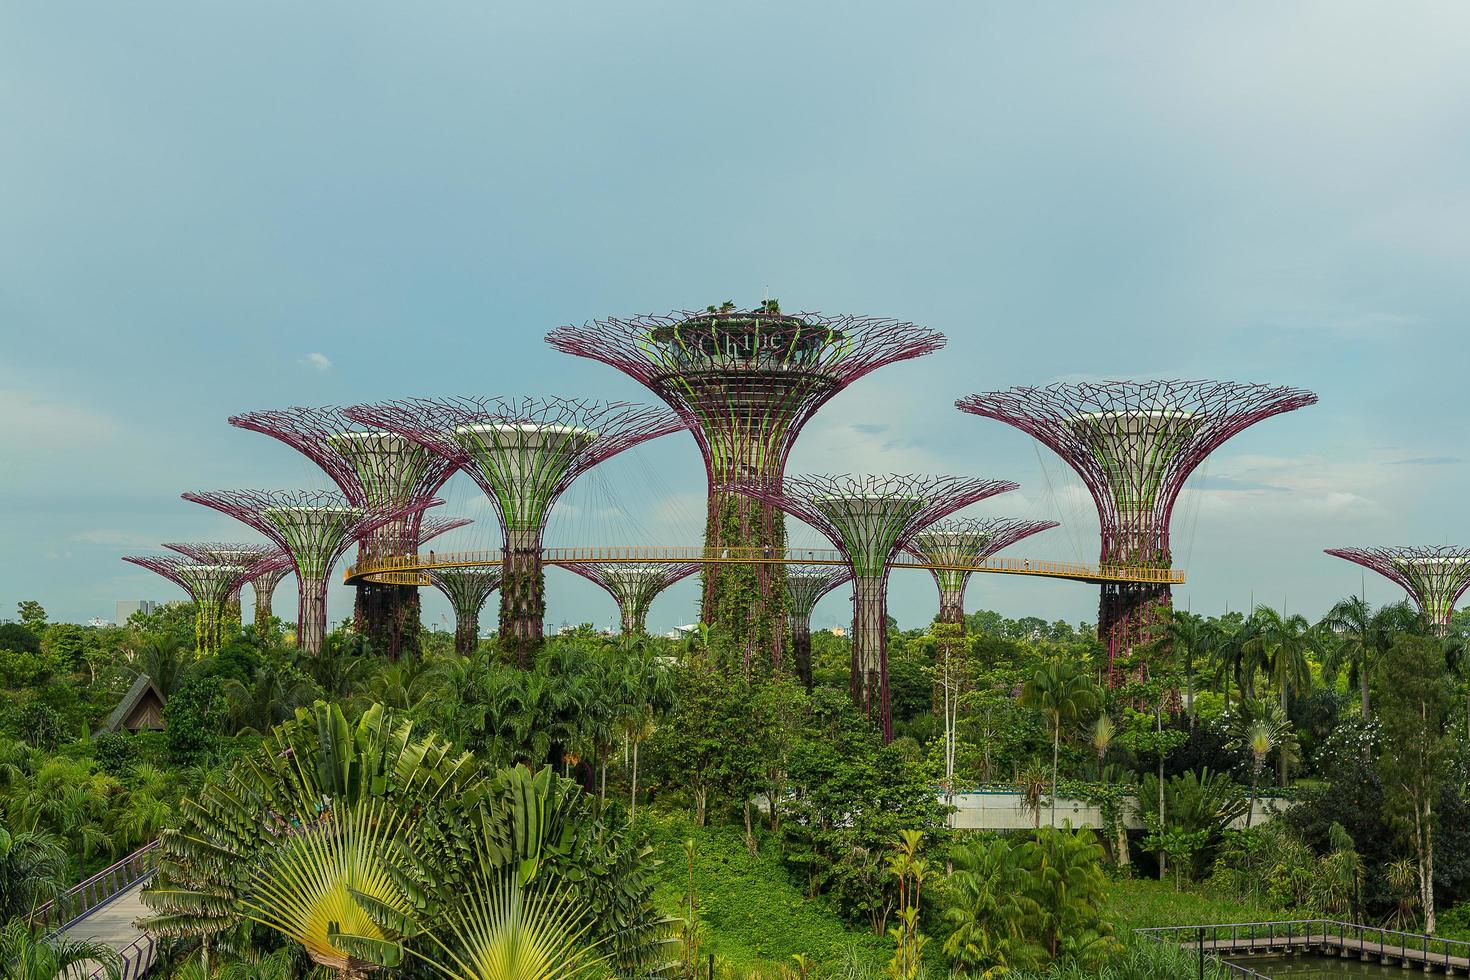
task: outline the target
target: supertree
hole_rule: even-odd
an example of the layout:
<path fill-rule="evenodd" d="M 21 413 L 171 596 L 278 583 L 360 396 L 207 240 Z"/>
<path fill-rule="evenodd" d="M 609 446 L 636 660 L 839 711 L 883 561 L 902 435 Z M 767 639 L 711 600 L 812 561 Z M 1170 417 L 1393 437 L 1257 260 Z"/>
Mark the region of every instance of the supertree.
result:
<path fill-rule="evenodd" d="M 1102 565 L 1128 570 L 1132 579 L 1103 582 L 1097 628 L 1107 648 L 1109 680 L 1118 681 L 1117 661 L 1148 641 L 1171 602 L 1168 571 L 1172 566 L 1169 535 L 1172 510 L 1188 476 L 1212 452 L 1231 437 L 1261 420 L 1316 403 L 1316 395 L 1303 389 L 1256 384 L 1204 381 L 1114 381 L 1017 388 L 968 396 L 956 402 L 961 411 L 1002 421 L 1032 435 L 1061 457 L 1084 481 L 1099 511 Z"/>
<path fill-rule="evenodd" d="M 230 593 L 244 580 L 249 568 L 242 563 L 213 561 L 186 554 L 155 556 L 126 556 L 122 560 L 150 570 L 174 582 L 189 595 L 195 606 L 196 651 L 202 655 L 217 653 L 221 639 L 221 627 Z"/>
<path fill-rule="evenodd" d="M 501 580 L 500 567 L 437 567 L 430 572 L 431 582 L 450 602 L 456 616 L 455 639 L 456 652 L 466 656 L 477 648 L 479 615 L 488 597 L 499 587 Z"/>
<path fill-rule="evenodd" d="M 369 510 L 405 508 L 402 516 L 370 530 L 359 540 L 358 561 L 413 554 L 421 541 L 420 522 L 423 511 L 410 505 L 431 499 L 454 473 L 454 464 L 417 443 L 395 433 L 365 428 L 336 406 L 318 407 L 292 406 L 283 410 L 250 412 L 229 417 L 229 424 L 273 437 L 299 451 L 322 469 L 351 505 Z M 412 585 L 372 582 L 365 578 L 357 582 L 354 611 L 357 629 L 377 649 L 395 660 L 405 652 L 417 653 L 420 615 L 419 591 Z"/>
<path fill-rule="evenodd" d="M 421 499 L 406 505 L 372 508 L 355 506 L 339 495 L 323 491 L 281 491 L 237 490 L 184 493 L 183 498 L 221 511 L 249 525 L 289 554 L 298 580 L 298 646 L 309 653 L 319 654 L 326 629 L 326 600 L 328 576 L 350 544 L 389 522 L 408 520 L 410 510 L 421 511 L 442 501 Z"/>
<path fill-rule="evenodd" d="M 274 560 L 254 570 L 247 580 L 251 586 L 255 599 L 255 610 L 254 627 L 257 633 L 263 635 L 264 631 L 269 628 L 273 618 L 273 594 L 282 579 L 293 571 L 294 565 L 288 552 L 280 551 Z"/>
<path fill-rule="evenodd" d="M 846 558 L 854 583 L 854 599 L 850 691 L 854 701 L 881 724 L 884 740 L 893 738 L 887 667 L 886 588 L 891 562 L 918 532 L 966 505 L 1018 487 L 1006 481 L 948 476 L 842 476 L 804 475 L 785 478 L 782 488 L 766 483 L 737 484 L 737 490 L 777 507 L 820 530 Z"/>
<path fill-rule="evenodd" d="M 165 542 L 162 547 L 191 557 L 200 562 L 222 564 L 240 564 L 246 566 L 246 575 L 236 583 L 226 600 L 224 615 L 226 620 L 233 619 L 238 623 L 241 619 L 241 592 L 245 583 L 250 580 L 255 572 L 279 557 L 281 553 L 274 546 L 263 543 L 220 542 Z"/>
<path fill-rule="evenodd" d="M 1366 567 L 1392 580 L 1406 591 L 1439 635 L 1447 633 L 1458 600 L 1470 587 L 1470 548 L 1447 546 L 1343 548 L 1326 549 L 1325 553 Z"/>
<path fill-rule="evenodd" d="M 646 635 L 646 618 L 653 601 L 669 586 L 699 571 L 700 565 L 694 562 L 651 561 L 635 563 L 563 562 L 561 566 L 601 587 L 614 599 L 619 609 L 622 633 L 627 636 Z"/>
<path fill-rule="evenodd" d="M 964 597 L 974 569 L 992 555 L 1029 536 L 1059 526 L 1054 521 L 1029 521 L 998 518 L 958 518 L 939 522 L 915 535 L 905 550 L 930 567 L 940 597 L 938 622 L 963 627 L 965 622 Z"/>
<path fill-rule="evenodd" d="M 713 555 L 737 546 L 785 549 L 785 522 L 779 508 L 725 489 L 735 483 L 767 484 L 779 490 L 789 454 L 804 425 L 821 406 L 853 382 L 883 366 L 940 350 L 946 341 L 938 331 L 895 320 L 814 313 L 783 314 L 774 300 L 744 312 L 728 303 L 718 309 L 596 321 L 554 329 L 546 339 L 557 350 L 607 363 L 645 386 L 683 418 L 702 451 L 709 483 L 704 547 Z M 784 566 L 778 563 L 708 563 L 704 569 L 700 619 L 727 631 L 743 649 L 748 670 L 752 656 L 768 651 L 772 667 L 780 666 L 785 620 Z"/>
<path fill-rule="evenodd" d="M 504 535 L 499 637 L 503 648 L 524 667 L 543 642 L 545 601 L 542 541 L 547 519 L 557 499 L 575 479 L 596 464 L 648 440 L 683 428 L 679 418 L 665 410 L 619 402 L 603 402 L 557 398 L 464 398 L 414 399 L 349 408 L 346 413 L 358 422 L 394 432 L 424 446 L 469 474 L 488 496 L 500 516 Z"/>
<path fill-rule="evenodd" d="M 828 593 L 853 579 L 848 567 L 820 566 L 795 566 L 787 569 L 786 582 L 786 616 L 791 637 L 792 659 L 796 673 L 809 692 L 813 688 L 812 651 L 810 620 L 816 604 Z"/>

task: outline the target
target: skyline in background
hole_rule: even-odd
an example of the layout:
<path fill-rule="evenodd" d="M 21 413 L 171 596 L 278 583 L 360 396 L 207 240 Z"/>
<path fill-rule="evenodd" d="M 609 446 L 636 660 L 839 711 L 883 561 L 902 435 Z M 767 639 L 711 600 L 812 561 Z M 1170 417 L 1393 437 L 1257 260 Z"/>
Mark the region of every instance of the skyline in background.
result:
<path fill-rule="evenodd" d="M 1096 562 L 1097 518 L 1076 477 L 1022 432 L 954 410 L 954 399 L 976 391 L 1081 379 L 1214 378 L 1309 387 L 1321 403 L 1259 424 L 1224 445 L 1188 484 L 1174 523 L 1177 606 L 1210 615 L 1263 602 L 1316 618 L 1344 594 L 1397 602 L 1399 588 L 1321 551 L 1344 545 L 1466 544 L 1463 367 L 1470 362 L 1470 60 L 1462 56 L 1470 8 L 1456 3 L 1018 6 L 846 4 L 841 13 L 770 2 L 716 10 L 663 2 L 492 10 L 481 4 L 195 7 L 144 2 L 114 9 L 52 4 L 6 10 L 0 35 L 0 120 L 11 137 L 0 172 L 0 619 L 38 598 L 55 620 L 110 619 L 116 600 L 179 598 L 173 585 L 118 560 L 178 539 L 254 540 L 246 527 L 177 497 L 184 490 L 330 486 L 303 456 L 224 420 L 244 410 L 455 394 L 567 395 L 649 402 L 651 395 L 613 369 L 553 352 L 541 338 L 561 323 L 777 297 L 784 309 L 894 316 L 944 331 L 944 352 L 879 370 L 826 405 L 797 441 L 788 472 L 949 472 L 1015 480 L 1022 488 L 963 512 L 1062 521 L 1003 554 Z M 705 475 L 692 438 L 676 433 L 592 471 L 554 516 L 547 544 L 698 544 Z M 1096 586 L 977 574 L 966 609 L 1094 622 Z M 611 599 L 567 571 L 549 570 L 547 624 L 616 621 Z M 439 512 L 477 518 L 441 548 L 493 546 L 500 534 L 477 487 L 456 476 Z M 927 572 L 894 574 L 889 609 L 906 629 L 927 624 L 938 604 Z M 696 585 L 686 580 L 654 604 L 651 631 L 694 620 Z M 819 605 L 813 626 L 847 625 L 842 590 Z M 426 626 L 453 617 L 437 592 L 423 590 Z M 277 588 L 276 614 L 295 620 L 294 578 Z M 351 591 L 332 587 L 330 621 L 351 615 Z"/>

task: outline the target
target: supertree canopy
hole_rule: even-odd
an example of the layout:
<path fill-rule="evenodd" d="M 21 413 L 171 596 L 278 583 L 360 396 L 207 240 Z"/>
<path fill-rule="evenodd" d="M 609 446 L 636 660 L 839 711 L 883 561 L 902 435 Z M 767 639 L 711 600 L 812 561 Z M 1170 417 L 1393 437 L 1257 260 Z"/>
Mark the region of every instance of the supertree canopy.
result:
<path fill-rule="evenodd" d="M 450 602 L 456 616 L 455 645 L 456 652 L 467 656 L 477 648 L 479 615 L 487 599 L 500 585 L 502 570 L 498 567 L 445 567 L 432 570 L 430 576 L 433 585 L 441 591 Z"/>
<path fill-rule="evenodd" d="M 391 432 L 363 427 L 338 407 L 293 407 L 281 410 L 244 413 L 228 419 L 232 425 L 271 436 L 291 446 L 316 463 L 337 486 L 351 506 L 368 509 L 405 508 L 403 516 L 376 527 L 360 539 L 358 556 L 360 561 L 414 553 L 421 539 L 419 526 L 423 510 L 412 505 L 432 499 L 454 472 L 454 464 L 418 443 Z M 364 579 L 357 584 L 355 610 L 358 631 L 378 649 L 395 659 L 404 652 L 417 652 L 420 611 L 418 589 L 411 585 L 376 583 Z"/>
<path fill-rule="evenodd" d="M 543 641 L 545 604 L 542 537 L 552 506 L 572 482 L 594 465 L 647 440 L 683 428 L 679 418 L 665 410 L 619 402 L 602 402 L 554 398 L 469 398 L 417 399 L 348 408 L 349 416 L 365 424 L 392 431 L 421 444 L 468 473 L 481 487 L 499 512 L 504 533 L 499 640 L 523 667 Z"/>
<path fill-rule="evenodd" d="M 852 581 L 850 568 L 835 566 L 794 566 L 787 569 L 786 582 L 786 614 L 791 637 L 792 657 L 796 673 L 809 692 L 813 687 L 810 619 L 816 604 L 826 595 L 838 587 Z"/>
<path fill-rule="evenodd" d="M 1302 389 L 1253 384 L 1204 381 L 1115 381 L 1018 388 L 969 396 L 956 402 L 961 411 L 1001 421 L 1027 432 L 1053 450 L 1083 479 L 1098 509 L 1101 534 L 1101 564 L 1164 572 L 1172 567 L 1169 537 L 1171 512 L 1187 478 L 1206 457 L 1228 439 L 1261 420 L 1316 403 L 1316 395 Z M 1108 647 L 1109 678 L 1117 678 L 1115 662 L 1149 639 L 1154 625 L 1170 604 L 1170 589 L 1163 575 L 1159 581 L 1104 583 L 1099 612 L 1099 634 Z"/>
<path fill-rule="evenodd" d="M 785 478 L 783 488 L 766 483 L 737 484 L 735 489 L 774 505 L 818 529 L 844 554 L 854 581 L 854 609 L 850 690 L 855 701 L 872 717 L 880 722 L 885 740 L 892 740 L 892 726 L 887 671 L 886 620 L 886 586 L 891 561 L 905 548 L 916 533 L 966 505 L 1018 487 L 1012 482 L 947 476 L 839 476 L 807 475 Z"/>
<path fill-rule="evenodd" d="M 240 564 L 246 567 L 246 575 L 237 582 L 227 598 L 223 615 L 227 621 L 233 619 L 238 624 L 241 619 L 241 591 L 245 582 L 250 580 L 254 573 L 278 557 L 281 553 L 274 546 L 262 543 L 218 542 L 165 542 L 162 547 L 191 557 L 200 562 L 220 564 Z"/>
<path fill-rule="evenodd" d="M 924 563 L 935 567 L 930 570 L 940 594 L 938 622 L 964 627 L 964 596 L 974 568 L 996 553 L 1025 538 L 1058 525 L 1051 521 L 1028 521 L 998 518 L 958 518 L 939 522 L 915 535 L 906 550 Z"/>
<path fill-rule="evenodd" d="M 217 653 L 220 645 L 222 621 L 225 615 L 228 598 L 248 574 L 248 566 L 238 562 L 201 559 L 189 554 L 173 554 L 158 556 L 127 556 L 122 560 L 148 569 L 174 582 L 188 593 L 195 606 L 196 651 L 202 655 Z"/>
<path fill-rule="evenodd" d="M 609 593 L 619 607 L 622 634 L 627 636 L 646 635 L 646 619 L 654 599 L 671 585 L 699 571 L 699 564 L 693 562 L 652 561 L 648 562 L 626 563 L 562 562 L 562 566 L 599 586 Z"/>
<path fill-rule="evenodd" d="M 1410 547 L 1351 548 L 1326 549 L 1326 554 L 1341 558 L 1377 572 L 1398 584 L 1408 593 L 1425 617 L 1441 635 L 1447 632 L 1458 600 L 1470 587 L 1470 548 L 1443 546 Z"/>
<path fill-rule="evenodd" d="M 730 304 L 697 312 L 603 320 L 555 329 L 546 338 L 558 350 L 610 364 L 647 387 L 681 416 L 702 450 L 710 485 L 704 546 L 712 553 L 738 547 L 785 548 L 785 528 L 780 508 L 724 489 L 736 482 L 780 486 L 787 458 L 803 426 L 821 406 L 857 379 L 883 366 L 936 351 L 945 344 L 942 333 L 895 320 L 811 313 L 783 314 L 773 300 L 756 309 L 742 312 Z M 748 666 L 755 653 L 769 651 L 773 666 L 779 666 L 784 628 L 784 566 L 776 563 L 708 563 L 704 570 L 701 619 L 728 631 L 743 648 Z"/>
<path fill-rule="evenodd" d="M 353 505 L 338 495 L 322 491 L 272 491 L 240 490 L 184 493 L 183 498 L 224 512 L 257 530 L 290 555 L 298 581 L 298 646 L 312 654 L 319 653 L 326 628 L 326 599 L 328 575 L 351 543 L 389 522 L 407 520 L 409 510 L 420 510 L 441 503 L 437 500 L 420 500 L 406 505 L 370 508 Z"/>

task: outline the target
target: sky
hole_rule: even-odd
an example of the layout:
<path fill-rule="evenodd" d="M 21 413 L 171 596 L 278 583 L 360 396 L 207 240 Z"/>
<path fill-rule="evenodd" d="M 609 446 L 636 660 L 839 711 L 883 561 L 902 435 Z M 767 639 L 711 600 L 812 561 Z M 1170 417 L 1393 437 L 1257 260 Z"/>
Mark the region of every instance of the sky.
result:
<path fill-rule="evenodd" d="M 1226 444 L 1190 482 L 1174 525 L 1174 555 L 1188 577 L 1175 602 L 1205 614 L 1266 602 L 1315 617 L 1344 594 L 1396 601 L 1397 587 L 1321 552 L 1332 545 L 1470 544 L 1464 503 L 1470 312 L 1470 4 L 1442 3 L 734 3 L 73 3 L 0 5 L 0 577 L 0 618 L 34 597 L 58 620 L 110 619 L 117 599 L 180 597 L 173 585 L 118 560 L 175 539 L 253 539 L 246 527 L 177 497 L 192 488 L 327 486 L 321 475 L 286 446 L 225 423 L 237 411 L 420 395 L 535 394 L 645 400 L 644 390 L 609 367 L 551 351 L 543 334 L 562 323 L 778 297 L 785 309 L 892 316 L 944 331 L 943 352 L 881 370 L 832 400 L 796 442 L 790 472 L 936 472 L 1014 479 L 1022 488 L 972 512 L 1064 521 L 1011 554 L 1095 561 L 1097 522 L 1074 476 L 1021 432 L 955 411 L 954 399 L 975 391 L 1080 379 L 1206 378 L 1297 385 L 1318 392 L 1321 404 L 1259 424 Z M 553 544 L 697 543 L 704 474 L 692 438 L 679 433 L 606 465 L 568 493 L 548 541 Z M 1096 587 L 1024 577 L 977 576 L 968 607 L 1072 621 L 1096 618 Z M 549 623 L 613 622 L 612 602 L 589 584 L 556 569 L 548 573 Z M 490 546 L 499 535 L 477 487 L 456 477 L 443 507 L 480 520 L 443 548 Z M 914 628 L 931 618 L 938 598 L 925 572 L 894 574 L 890 612 Z M 651 628 L 693 620 L 695 585 L 686 581 L 654 605 Z M 840 624 L 848 604 L 830 596 L 813 621 Z M 452 625 L 441 597 L 425 594 L 425 621 Z M 274 596 L 278 615 L 295 615 L 290 578 Z M 350 614 L 350 590 L 332 589 L 332 619 Z"/>

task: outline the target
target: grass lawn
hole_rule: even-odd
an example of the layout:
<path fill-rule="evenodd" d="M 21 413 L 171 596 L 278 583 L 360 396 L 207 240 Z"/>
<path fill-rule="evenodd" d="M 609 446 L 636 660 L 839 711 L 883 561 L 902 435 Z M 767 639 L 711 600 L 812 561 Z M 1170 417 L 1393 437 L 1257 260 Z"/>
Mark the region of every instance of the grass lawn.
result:
<path fill-rule="evenodd" d="M 1189 890 L 1176 892 L 1172 882 L 1147 879 L 1120 879 L 1109 884 L 1110 907 L 1118 937 L 1125 942 L 1129 941 L 1133 929 L 1158 926 L 1203 925 L 1263 921 L 1281 918 L 1289 913 L 1227 895 L 1215 894 L 1198 885 L 1189 886 Z"/>

